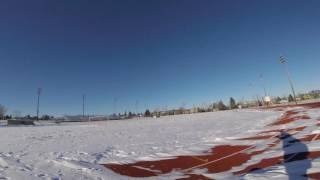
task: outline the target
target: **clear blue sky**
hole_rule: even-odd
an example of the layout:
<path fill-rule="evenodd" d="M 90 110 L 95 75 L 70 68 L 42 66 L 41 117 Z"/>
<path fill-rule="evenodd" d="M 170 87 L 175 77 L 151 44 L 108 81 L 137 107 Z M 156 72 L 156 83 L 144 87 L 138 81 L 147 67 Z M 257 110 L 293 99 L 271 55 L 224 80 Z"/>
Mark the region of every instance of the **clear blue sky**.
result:
<path fill-rule="evenodd" d="M 178 107 L 182 104 L 190 105 L 221 100 L 227 100 L 231 95 L 238 100 L 242 98 L 251 98 L 256 94 L 263 94 L 262 84 L 259 80 L 259 74 L 263 72 L 269 95 L 281 95 L 288 94 L 290 89 L 282 68 L 277 61 L 281 53 L 287 57 L 294 81 L 298 92 L 319 88 L 320 46 L 320 1 L 250 0 L 233 1 L 197 0 L 128 0 L 100 1 L 80 0 L 76 1 L 54 0 L 2 0 L 0 4 L 0 103 L 8 107 L 10 111 L 18 110 L 25 114 L 35 114 L 36 104 L 36 89 L 42 86 L 41 114 L 81 114 L 82 93 L 87 94 L 87 105 L 89 114 L 107 114 L 113 111 L 113 99 L 118 98 L 117 111 L 135 111 L 135 101 L 139 100 L 139 109 L 162 107 Z M 253 83 L 254 87 L 250 88 L 249 83 Z"/>

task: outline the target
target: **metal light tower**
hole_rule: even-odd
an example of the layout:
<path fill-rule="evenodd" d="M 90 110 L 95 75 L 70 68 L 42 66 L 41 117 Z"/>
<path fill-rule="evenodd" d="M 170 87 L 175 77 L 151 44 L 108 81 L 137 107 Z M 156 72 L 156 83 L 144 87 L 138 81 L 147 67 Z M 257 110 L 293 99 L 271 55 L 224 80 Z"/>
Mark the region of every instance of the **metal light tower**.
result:
<path fill-rule="evenodd" d="M 139 109 L 139 102 L 140 101 L 136 100 L 135 105 L 136 115 L 140 114 L 138 113 Z"/>
<path fill-rule="evenodd" d="M 295 91 L 293 84 L 293 82 L 290 74 L 289 69 L 287 65 L 287 62 L 285 58 L 286 57 L 280 56 L 280 63 L 283 64 L 284 68 L 286 72 L 289 83 L 293 94 L 295 103 L 297 104 L 296 96 Z"/>
<path fill-rule="evenodd" d="M 260 74 L 260 80 L 262 81 L 263 85 L 263 86 L 265 97 L 267 96 L 266 85 L 266 83 L 263 77 L 263 74 Z"/>
<path fill-rule="evenodd" d="M 116 96 L 113 100 L 113 110 L 114 114 L 118 115 L 117 114 L 117 105 L 118 99 Z"/>
<path fill-rule="evenodd" d="M 85 116 L 85 106 L 86 96 L 87 95 L 83 94 L 82 99 L 83 103 L 82 104 L 83 118 L 84 120 Z"/>
<path fill-rule="evenodd" d="M 252 96 L 254 101 L 255 97 L 258 102 L 260 100 L 259 96 L 257 92 L 253 92 L 255 91 L 254 88 L 255 85 L 253 83 L 249 83 L 248 86 L 249 86 L 251 91 L 252 91 L 253 95 Z"/>
<path fill-rule="evenodd" d="M 41 88 L 38 88 L 37 93 L 37 120 L 39 120 L 39 115 L 40 101 L 40 97 L 42 90 Z"/>

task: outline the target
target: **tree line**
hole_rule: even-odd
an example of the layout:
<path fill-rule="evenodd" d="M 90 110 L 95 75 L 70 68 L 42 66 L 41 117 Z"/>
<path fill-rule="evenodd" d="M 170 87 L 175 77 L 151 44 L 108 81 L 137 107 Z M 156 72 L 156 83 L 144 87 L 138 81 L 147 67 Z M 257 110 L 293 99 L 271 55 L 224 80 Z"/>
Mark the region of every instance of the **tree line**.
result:
<path fill-rule="evenodd" d="M 199 107 L 194 107 L 190 109 L 188 109 L 183 107 L 177 108 L 179 109 L 163 110 L 165 111 L 156 110 L 152 112 L 148 109 L 144 112 L 144 116 L 147 117 L 156 117 L 164 115 L 175 115 L 184 114 L 199 113 L 217 111 L 222 111 L 232 109 L 236 109 L 240 107 L 242 107 L 242 103 L 237 103 L 235 99 L 232 96 L 229 100 L 229 104 L 227 105 L 221 100 L 217 102 L 215 102 L 211 104 Z"/>
<path fill-rule="evenodd" d="M 258 99 L 252 103 L 238 102 L 232 97 L 230 97 L 228 106 L 222 100 L 213 103 L 195 107 L 188 109 L 183 106 L 177 109 L 165 110 L 155 110 L 151 112 L 148 108 L 144 113 L 139 113 L 127 112 L 115 114 L 111 115 L 109 119 L 127 119 L 144 116 L 147 117 L 159 116 L 174 115 L 182 114 L 199 113 L 205 112 L 220 111 L 232 109 L 242 108 L 246 108 L 254 106 L 263 106 L 263 99 Z M 24 119 L 37 120 L 37 117 L 29 115 L 21 116 L 21 113 L 14 113 L 11 115 L 6 114 L 8 109 L 3 105 L 0 104 L 0 119 L 13 119 L 11 118 Z M 303 100 L 316 99 L 320 98 L 320 90 L 315 90 L 307 93 L 302 93 L 298 94 L 296 98 L 299 101 Z M 294 102 L 294 98 L 290 93 L 289 96 L 279 96 L 272 98 L 272 104 L 279 104 L 283 102 Z M 40 117 L 39 116 L 39 120 L 51 120 L 55 118 L 54 116 L 44 115 Z"/>
<path fill-rule="evenodd" d="M 13 115 L 9 115 L 5 113 L 7 113 L 7 109 L 4 105 L 0 104 L 0 120 L 15 119 L 13 118 L 20 119 L 37 120 L 37 116 L 33 116 L 29 115 L 21 116 L 20 113 L 17 113 Z M 46 115 L 41 115 L 43 116 L 39 117 L 39 120 L 50 120 L 54 119 L 54 116 Z"/>

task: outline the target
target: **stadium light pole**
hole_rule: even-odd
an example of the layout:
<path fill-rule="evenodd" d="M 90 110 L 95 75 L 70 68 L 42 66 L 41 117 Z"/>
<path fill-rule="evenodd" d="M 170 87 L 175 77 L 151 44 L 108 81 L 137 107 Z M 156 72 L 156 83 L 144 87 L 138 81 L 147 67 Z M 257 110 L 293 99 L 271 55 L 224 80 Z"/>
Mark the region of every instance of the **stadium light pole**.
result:
<path fill-rule="evenodd" d="M 40 102 L 40 97 L 42 90 L 41 88 L 38 88 L 37 93 L 37 113 L 36 111 L 37 115 L 37 120 L 39 120 L 39 116 Z"/>
<path fill-rule="evenodd" d="M 137 99 L 135 103 L 136 115 L 140 114 L 138 113 L 139 109 L 139 101 Z"/>
<path fill-rule="evenodd" d="M 265 97 L 267 96 L 266 85 L 263 75 L 264 74 L 260 74 L 260 80 L 262 81 L 263 85 L 263 86 Z"/>
<path fill-rule="evenodd" d="M 297 104 L 296 96 L 295 91 L 293 84 L 293 83 L 289 70 L 287 63 L 287 62 L 284 56 L 280 56 L 280 63 L 283 64 L 284 68 L 286 72 L 287 76 L 291 89 L 292 92 L 294 97 L 295 104 Z"/>
<path fill-rule="evenodd" d="M 249 83 L 249 87 L 251 88 L 253 95 L 253 100 L 254 102 L 256 97 L 256 99 L 259 105 L 259 103 L 260 99 L 258 93 L 254 92 L 254 84 L 253 83 Z"/>
<path fill-rule="evenodd" d="M 86 96 L 87 95 L 83 94 L 82 99 L 82 106 L 83 116 L 83 120 L 85 117 L 85 104 Z"/>
<path fill-rule="evenodd" d="M 113 110 L 115 115 L 117 115 L 117 105 L 118 99 L 116 96 L 113 100 Z"/>

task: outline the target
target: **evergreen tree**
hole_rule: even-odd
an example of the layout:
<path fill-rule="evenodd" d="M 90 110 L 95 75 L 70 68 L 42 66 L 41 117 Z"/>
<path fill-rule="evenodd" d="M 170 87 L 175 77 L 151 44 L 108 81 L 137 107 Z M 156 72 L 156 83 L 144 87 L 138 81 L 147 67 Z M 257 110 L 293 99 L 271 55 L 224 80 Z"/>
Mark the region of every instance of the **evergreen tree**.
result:
<path fill-rule="evenodd" d="M 293 96 L 290 94 L 288 97 L 288 102 L 293 102 L 294 100 Z"/>
<path fill-rule="evenodd" d="M 276 103 L 279 104 L 281 100 L 282 99 L 278 96 L 275 100 Z"/>
<path fill-rule="evenodd" d="M 298 96 L 301 100 L 305 100 L 304 95 L 305 94 L 299 94 Z"/>
<path fill-rule="evenodd" d="M 50 120 L 50 116 L 48 115 L 44 115 L 39 119 L 44 120 Z"/>
<path fill-rule="evenodd" d="M 214 104 L 213 102 L 210 108 L 212 112 L 213 111 L 217 109 L 218 109 L 218 103 L 214 102 Z"/>
<path fill-rule="evenodd" d="M 150 111 L 149 110 L 148 108 L 145 112 L 145 117 L 150 117 L 151 115 Z"/>
<path fill-rule="evenodd" d="M 236 109 L 237 107 L 235 99 L 231 97 L 230 100 L 230 109 Z"/>
<path fill-rule="evenodd" d="M 11 116 L 7 115 L 4 117 L 5 120 L 12 119 L 12 116 L 10 115 Z"/>
<path fill-rule="evenodd" d="M 132 112 L 129 112 L 128 117 L 130 118 L 134 117 L 133 116 Z"/>
<path fill-rule="evenodd" d="M 219 101 L 218 106 L 218 110 L 227 110 L 227 106 L 221 101 Z"/>

